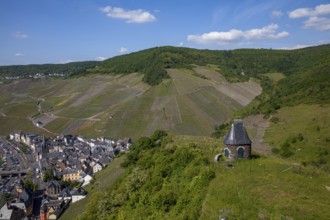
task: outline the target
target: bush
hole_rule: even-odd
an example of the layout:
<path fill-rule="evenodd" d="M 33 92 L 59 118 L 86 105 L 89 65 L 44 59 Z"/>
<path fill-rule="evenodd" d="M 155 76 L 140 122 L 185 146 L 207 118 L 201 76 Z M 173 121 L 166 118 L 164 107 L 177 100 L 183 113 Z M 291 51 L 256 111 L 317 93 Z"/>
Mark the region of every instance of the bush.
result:
<path fill-rule="evenodd" d="M 274 117 L 274 116 L 270 119 L 270 123 L 271 122 L 275 124 L 276 124 L 281 120 L 277 117 Z"/>
<path fill-rule="evenodd" d="M 151 136 L 152 137 L 143 137 L 139 138 L 135 143 L 134 142 L 130 148 L 130 152 L 127 155 L 126 160 L 120 165 L 125 168 L 131 165 L 136 163 L 140 157 L 141 152 L 157 147 L 161 146 L 163 141 L 169 135 L 165 132 L 167 131 L 160 130 L 156 130 Z"/>
<path fill-rule="evenodd" d="M 217 126 L 216 124 L 215 129 L 215 130 L 212 134 L 211 136 L 215 138 L 220 138 L 224 136 L 228 131 L 230 124 L 231 123 L 224 123 L 226 124 L 222 124 Z"/>
<path fill-rule="evenodd" d="M 292 156 L 294 154 L 291 149 L 290 147 L 290 143 L 287 141 L 286 141 L 281 145 L 279 153 L 282 157 L 287 157 L 285 158 Z"/>
<path fill-rule="evenodd" d="M 160 210 L 164 212 L 168 212 L 171 208 L 171 207 L 175 206 L 177 201 L 177 197 L 175 193 L 170 190 L 163 190 L 157 195 L 153 201 L 153 204 L 157 210 Z"/>
<path fill-rule="evenodd" d="M 279 148 L 273 147 L 271 150 L 273 154 L 279 154 L 280 151 Z"/>
<path fill-rule="evenodd" d="M 304 137 L 300 132 L 297 137 L 297 138 L 299 141 L 303 141 L 304 139 Z"/>

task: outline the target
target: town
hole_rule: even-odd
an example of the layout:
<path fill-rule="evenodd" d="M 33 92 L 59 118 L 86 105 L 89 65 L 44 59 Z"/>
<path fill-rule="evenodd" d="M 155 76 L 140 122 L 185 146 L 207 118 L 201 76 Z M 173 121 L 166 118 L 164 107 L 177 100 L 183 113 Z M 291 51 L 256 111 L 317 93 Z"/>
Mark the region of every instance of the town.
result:
<path fill-rule="evenodd" d="M 94 175 L 106 167 L 118 154 L 128 151 L 131 144 L 131 139 L 127 138 L 121 139 L 116 141 L 110 138 L 100 137 L 96 139 L 89 139 L 81 136 L 65 135 L 49 138 L 39 135 L 29 134 L 22 132 L 17 132 L 9 135 L 6 139 L 0 137 L 0 154 L 2 155 L 0 161 L 0 192 L 2 197 L 0 201 L 3 205 L 0 210 L 0 219 L 58 219 L 70 203 L 74 203 L 88 196 L 83 187 L 87 185 L 94 179 Z"/>
<path fill-rule="evenodd" d="M 68 76 L 69 74 L 63 72 L 61 73 L 51 73 L 47 74 L 40 72 L 42 73 L 37 73 L 33 75 L 29 74 L 29 75 L 9 76 L 0 76 L 0 80 L 10 80 L 27 79 L 41 79 L 53 77 L 53 78 L 64 77 Z"/>

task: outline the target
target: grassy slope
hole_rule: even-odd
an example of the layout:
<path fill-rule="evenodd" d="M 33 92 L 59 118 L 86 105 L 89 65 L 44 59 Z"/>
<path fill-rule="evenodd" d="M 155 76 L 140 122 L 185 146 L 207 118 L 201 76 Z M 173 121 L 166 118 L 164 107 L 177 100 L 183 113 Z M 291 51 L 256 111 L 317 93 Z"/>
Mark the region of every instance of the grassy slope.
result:
<path fill-rule="evenodd" d="M 318 170 L 314 167 L 305 167 L 293 165 L 291 161 L 271 157 L 269 158 L 261 158 L 248 161 L 236 161 L 233 168 L 225 168 L 223 163 L 216 164 L 214 168 L 216 171 L 216 177 L 210 184 L 208 188 L 208 192 L 203 205 L 201 219 L 216 219 L 220 216 L 232 219 L 282 219 L 286 217 L 290 217 L 294 219 L 329 219 L 330 215 L 327 201 L 330 201 L 330 194 L 325 187 L 329 185 L 329 174 Z"/>
<path fill-rule="evenodd" d="M 273 156 L 267 158 L 263 157 L 247 161 L 238 161 L 234 163 L 234 168 L 230 169 L 226 168 L 223 163 L 215 164 L 216 178 L 210 183 L 207 195 L 205 199 L 202 211 L 201 219 L 214 219 L 220 216 L 226 216 L 230 218 L 251 219 L 281 219 L 286 217 L 291 217 L 294 219 L 328 219 L 330 216 L 330 212 L 328 208 L 328 201 L 330 201 L 330 194 L 325 187 L 329 185 L 329 170 L 330 161 L 329 136 L 330 132 L 329 121 L 329 106 L 309 105 L 301 105 L 293 107 L 285 107 L 273 116 L 281 120 L 277 123 L 271 123 L 270 127 L 266 130 L 265 141 L 271 145 L 276 147 L 280 145 L 288 139 L 290 140 L 290 147 L 295 154 L 286 159 Z M 292 143 L 291 141 L 299 133 L 303 134 L 305 140 Z M 218 212 L 221 210 L 227 210 L 223 212 Z"/>
<path fill-rule="evenodd" d="M 250 160 L 241 160 L 233 163 L 233 168 L 226 168 L 224 160 L 214 164 L 213 159 L 216 154 L 222 151 L 222 140 L 205 137 L 195 136 L 174 136 L 166 148 L 170 151 L 170 149 L 187 148 L 199 148 L 210 162 L 207 166 L 215 172 L 215 177 L 209 184 L 205 184 L 198 192 L 200 199 L 193 204 L 198 211 L 199 219 L 217 219 L 221 216 L 231 219 L 283 219 L 287 218 L 300 219 L 330 219 L 330 211 L 327 206 L 330 199 L 330 194 L 326 187 L 329 183 L 330 178 L 328 165 L 330 164 L 328 134 L 330 134 L 329 121 L 329 105 L 301 105 L 293 107 L 287 107 L 280 110 L 273 117 L 279 117 L 279 122 L 270 124 L 270 126 L 266 131 L 265 140 L 273 146 L 280 145 L 283 141 L 302 132 L 305 140 L 291 144 L 295 155 L 285 159 L 278 156 L 261 157 Z M 148 215 L 159 218 L 181 219 L 188 211 L 185 207 L 177 208 L 176 205 L 167 212 L 158 211 L 152 214 L 146 210 L 137 215 L 142 206 L 138 205 L 136 200 L 131 200 L 129 206 L 123 206 L 117 217 L 125 216 L 129 219 L 137 217 L 143 219 Z M 143 154 L 144 161 L 158 164 L 159 160 L 157 151 Z M 176 201 L 181 201 L 186 193 L 180 186 L 176 186 Z M 148 206 L 155 205 L 153 195 L 161 195 L 160 191 L 156 191 L 143 198 L 151 202 Z M 150 192 L 149 184 L 157 179 L 150 178 L 141 189 Z M 323 164 L 313 163 L 322 155 L 327 163 Z M 89 206 L 90 210 L 99 206 L 94 200 Z M 169 163 L 164 163 L 170 166 L 176 163 L 176 158 Z M 167 179 L 167 184 L 172 184 L 171 175 Z M 248 133 L 252 139 L 256 132 Z M 188 169 L 182 172 L 186 174 L 192 170 Z M 104 201 L 109 196 L 99 197 Z M 179 182 L 187 187 L 191 184 Z M 117 189 L 112 189 L 114 194 L 118 193 Z M 190 198 L 195 198 L 196 194 L 192 193 Z M 127 174 L 121 181 L 126 181 Z M 140 165 L 144 166 L 145 162 L 141 162 Z M 141 194 L 145 196 L 142 191 L 137 191 Z M 179 177 L 172 175 L 174 179 Z M 177 179 L 178 181 L 186 181 Z"/>
<path fill-rule="evenodd" d="M 233 163 L 233 168 L 226 168 L 224 160 L 217 163 L 213 162 L 214 155 L 222 151 L 223 144 L 220 140 L 206 137 L 186 136 L 174 136 L 166 148 L 168 152 L 176 151 L 181 148 L 190 148 L 192 152 L 201 152 L 211 162 L 206 165 L 215 172 L 215 178 L 210 182 L 190 195 L 186 206 L 181 206 L 185 198 L 187 191 L 182 188 L 183 185 L 188 190 L 198 178 L 193 176 L 198 174 L 198 167 L 193 167 L 187 164 L 185 169 L 181 170 L 180 179 L 176 174 L 176 167 L 170 170 L 175 173 L 161 180 L 166 182 L 159 188 L 150 194 L 150 190 L 155 190 L 155 183 L 161 181 L 152 176 L 136 189 L 128 203 L 121 203 L 116 212 L 115 216 L 130 219 L 144 219 L 148 217 L 155 218 L 181 219 L 185 216 L 196 216 L 200 219 L 217 219 L 221 216 L 231 219 L 282 219 L 286 218 L 301 219 L 328 219 L 330 215 L 327 201 L 330 201 L 330 194 L 325 187 L 329 185 L 329 171 L 311 164 L 303 165 L 299 163 L 298 156 L 286 159 L 275 156 L 255 158 L 251 160 L 241 160 Z M 153 172 L 160 173 L 168 166 L 172 166 L 182 159 L 167 155 L 170 162 L 160 163 L 164 159 L 160 150 L 152 150 L 142 154 L 136 167 L 146 167 L 138 172 L 146 171 L 151 176 Z M 100 203 L 94 201 L 89 205 L 90 209 L 83 219 L 91 217 L 91 210 L 107 204 L 115 194 L 115 201 L 125 195 L 121 186 L 131 184 L 132 173 L 117 183 L 116 188 L 108 187 L 108 195 L 99 197 Z M 158 201 L 160 195 L 175 192 L 176 203 L 171 203 L 171 209 L 154 209 L 155 201 Z M 301 114 L 305 108 L 306 112 L 316 108 L 323 109 L 316 106 L 303 106 L 299 109 Z M 276 124 L 272 124 L 268 131 L 281 130 Z M 107 211 L 103 212 L 99 210 L 96 218 L 104 218 Z M 286 114 L 293 109 L 284 110 L 278 114 Z M 315 144 L 318 140 L 310 138 L 310 144 Z M 193 202 L 194 211 L 190 210 Z M 306 132 L 305 135 L 309 137 L 310 133 Z M 174 185 L 177 180 L 179 185 Z M 317 120 L 320 126 L 322 122 Z M 193 199 L 199 197 L 198 201 Z M 146 204 L 149 208 L 145 210 Z M 293 125 L 287 128 L 292 129 Z M 197 159 L 194 164 L 198 164 Z M 155 165 L 150 167 L 150 163 Z M 305 117 L 302 113 L 301 117 Z"/>
<path fill-rule="evenodd" d="M 278 148 L 286 142 L 290 145 L 289 148 L 294 154 L 290 157 L 298 162 L 310 164 L 312 163 L 317 165 L 330 172 L 330 114 L 329 116 L 330 109 L 330 105 L 299 105 L 292 107 L 286 107 L 279 110 L 278 113 L 273 116 L 279 118 L 279 122 L 275 124 L 272 124 L 270 129 L 266 130 L 265 139 L 271 146 Z M 304 139 L 300 141 L 296 138 L 300 133 Z"/>

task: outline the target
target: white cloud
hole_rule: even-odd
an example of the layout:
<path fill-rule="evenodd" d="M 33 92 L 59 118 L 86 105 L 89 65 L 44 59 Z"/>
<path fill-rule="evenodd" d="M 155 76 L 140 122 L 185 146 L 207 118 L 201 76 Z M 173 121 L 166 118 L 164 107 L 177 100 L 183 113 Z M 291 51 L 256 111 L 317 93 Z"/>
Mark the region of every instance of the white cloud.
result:
<path fill-rule="evenodd" d="M 279 33 L 276 33 L 277 28 L 278 30 L 278 25 L 276 24 L 270 24 L 270 25 L 263 27 L 260 29 L 253 29 L 246 31 L 245 30 L 244 36 L 245 38 L 250 39 L 264 39 L 268 38 L 273 39 L 277 39 L 285 37 L 289 35 L 289 33 L 284 31 Z"/>
<path fill-rule="evenodd" d="M 304 21 L 304 27 L 307 28 L 313 28 L 321 31 L 330 30 L 330 19 L 323 17 L 310 17 L 308 20 Z"/>
<path fill-rule="evenodd" d="M 297 9 L 293 11 L 289 12 L 289 17 L 292 18 L 297 18 L 310 16 L 312 13 L 312 9 L 308 8 L 300 8 L 298 9 Z"/>
<path fill-rule="evenodd" d="M 118 51 L 118 53 L 123 54 L 129 53 L 128 52 L 129 50 L 127 48 L 121 47 Z"/>
<path fill-rule="evenodd" d="M 124 9 L 116 7 L 106 6 L 99 9 L 103 12 L 108 16 L 114 18 L 126 20 L 126 23 L 141 23 L 152 22 L 156 20 L 156 17 L 149 12 L 141 9 L 133 10 L 129 10 L 125 11 Z"/>
<path fill-rule="evenodd" d="M 64 64 L 74 62 L 74 60 L 69 60 L 71 59 L 67 60 L 60 60 L 56 63 L 60 64 Z"/>
<path fill-rule="evenodd" d="M 201 35 L 188 35 L 188 41 L 191 41 L 202 44 L 211 44 L 222 45 L 237 41 L 243 40 L 268 39 L 277 39 L 285 37 L 289 35 L 289 33 L 284 31 L 282 32 L 277 33 L 278 25 L 276 24 L 270 24 L 270 25 L 263 27 L 259 29 L 252 29 L 244 31 L 235 29 L 231 29 L 230 31 L 226 32 L 213 32 L 205 33 Z"/>
<path fill-rule="evenodd" d="M 242 31 L 234 29 L 231 30 L 227 32 L 213 32 L 205 33 L 201 35 L 188 35 L 188 36 L 187 40 L 190 41 L 202 44 L 221 44 L 227 42 L 238 40 L 240 38 L 242 38 Z"/>
<path fill-rule="evenodd" d="M 330 30 L 330 19 L 323 16 L 330 14 L 330 4 L 323 4 L 316 6 L 314 9 L 310 8 L 299 8 L 290 12 L 289 13 L 289 17 L 295 19 L 304 17 L 308 17 L 308 19 L 303 22 L 304 24 L 304 28 L 313 28 L 317 30 L 322 31 Z M 322 16 L 324 17 L 319 17 Z"/>
<path fill-rule="evenodd" d="M 28 38 L 28 35 L 18 31 L 19 32 L 12 33 L 12 36 L 18 39 L 23 39 Z"/>
<path fill-rule="evenodd" d="M 291 47 L 282 47 L 277 49 L 288 50 L 292 50 L 299 49 L 312 46 L 314 45 L 306 45 L 302 44 L 299 44 L 295 45 Z"/>
<path fill-rule="evenodd" d="M 280 17 L 283 16 L 283 12 L 279 10 L 274 10 L 276 11 L 272 11 L 271 17 L 274 18 Z"/>
<path fill-rule="evenodd" d="M 317 6 L 313 9 L 311 8 L 299 8 L 294 10 L 288 13 L 290 18 L 294 18 L 309 17 L 314 17 L 322 15 L 330 14 L 330 4 L 322 4 Z"/>
<path fill-rule="evenodd" d="M 19 52 L 15 54 L 15 56 L 20 57 L 25 56 L 25 54 Z"/>
<path fill-rule="evenodd" d="M 97 61 L 103 61 L 109 58 L 105 57 L 99 56 L 94 59 Z"/>
<path fill-rule="evenodd" d="M 181 42 L 177 45 L 181 47 L 185 45 L 183 44 L 185 43 Z"/>

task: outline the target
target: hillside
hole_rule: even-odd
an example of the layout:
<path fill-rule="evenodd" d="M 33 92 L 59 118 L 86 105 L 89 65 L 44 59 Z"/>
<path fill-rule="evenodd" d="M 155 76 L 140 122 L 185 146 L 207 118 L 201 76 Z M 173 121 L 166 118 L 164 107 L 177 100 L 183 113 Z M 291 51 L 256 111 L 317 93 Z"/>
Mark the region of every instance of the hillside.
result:
<path fill-rule="evenodd" d="M 217 219 L 221 217 L 226 217 L 230 219 L 299 219 L 328 219 L 330 215 L 328 204 L 330 200 L 329 183 L 329 166 L 324 164 L 300 163 L 300 159 L 306 160 L 305 156 L 309 156 L 310 145 L 321 144 L 319 140 L 311 138 L 315 133 L 313 131 L 303 130 L 304 136 L 309 142 L 300 142 L 301 151 L 295 150 L 293 157 L 285 158 L 274 156 L 263 157 L 258 155 L 253 147 L 253 160 L 239 160 L 232 163 L 232 167 L 227 167 L 224 159 L 217 163 L 213 161 L 214 155 L 222 151 L 222 142 L 216 139 L 203 137 L 181 136 L 174 136 L 158 131 L 149 137 L 144 137 L 135 142 L 130 153 L 128 153 L 122 166 L 126 167 L 125 172 L 117 181 L 101 194 L 92 194 L 83 213 L 76 212 L 71 214 L 78 215 L 76 219 L 144 219 L 148 218 L 173 219 Z M 294 131 L 294 126 L 298 126 L 306 115 L 298 116 L 294 121 L 287 121 L 287 115 L 293 109 L 285 109 L 277 115 L 281 118 L 281 126 L 287 126 L 290 131 Z M 269 130 L 271 134 L 265 136 L 272 138 L 274 134 L 284 128 L 277 128 L 277 124 L 271 124 Z M 328 115 L 323 111 L 314 124 L 323 124 L 318 120 Z M 320 129 L 325 133 L 330 132 L 329 126 L 324 126 Z M 304 112 L 305 105 L 295 109 Z M 322 140 L 322 144 L 326 144 L 326 140 Z M 103 181 L 101 177 L 95 181 Z M 330 158 L 326 155 L 328 164 Z M 322 148 L 328 152 L 329 148 Z M 250 133 L 252 139 L 254 133 Z M 68 219 L 66 215 L 63 219 Z"/>
<path fill-rule="evenodd" d="M 126 168 L 124 174 L 102 194 L 92 194 L 82 213 L 69 209 L 70 214 L 78 219 L 144 219 L 148 218 L 173 219 L 218 219 L 224 217 L 232 219 L 328 219 L 330 215 L 328 204 L 330 200 L 329 183 L 330 160 L 329 137 L 330 132 L 329 119 L 330 105 L 304 105 L 281 108 L 271 119 L 265 119 L 268 123 L 264 139 L 274 149 L 279 149 L 278 153 L 266 157 L 262 155 L 264 149 L 260 148 L 259 143 L 253 142 L 253 158 L 249 160 L 238 160 L 231 163 L 232 167 L 228 167 L 225 159 L 214 163 L 214 156 L 222 150 L 223 145 L 222 140 L 204 137 L 180 136 L 167 135 L 163 132 L 155 132 L 151 137 L 144 137 L 135 142 L 130 153 L 127 154 L 122 165 Z M 250 116 L 244 120 L 251 139 L 255 140 L 258 134 L 255 116 Z M 112 178 L 118 172 L 114 172 L 107 178 Z M 286 154 L 285 149 L 289 150 L 291 154 Z M 97 178 L 101 183 L 103 178 Z M 69 219 L 67 215 L 62 219 Z"/>
<path fill-rule="evenodd" d="M 157 129 L 165 129 L 178 134 L 203 135 L 210 135 L 215 125 L 227 121 L 235 110 L 239 109 L 251 102 L 253 98 L 261 93 L 261 87 L 256 82 L 228 83 L 221 74 L 209 67 L 197 67 L 191 70 L 187 69 L 168 69 L 167 73 L 171 78 L 164 80 L 161 84 L 151 87 L 142 82 L 142 75 L 137 73 L 122 75 L 91 75 L 77 78 L 59 79 L 25 80 L 11 81 L 0 86 L 1 96 L 0 100 L 1 104 L 0 132 L 4 135 L 20 129 L 30 132 L 38 133 L 42 132 L 51 135 L 66 133 L 80 134 L 91 137 L 102 136 L 120 137 L 129 136 L 135 138 L 150 134 Z M 37 122 L 42 122 L 42 129 L 32 125 Z"/>
<path fill-rule="evenodd" d="M 102 62 L 91 62 L 64 64 L 0 67 L 1 71 L 13 69 L 15 74 L 26 74 L 30 71 L 76 69 L 89 74 L 82 76 L 78 70 L 77 75 L 64 79 L 53 79 L 5 81 L 0 85 L 0 112 L 1 118 L 0 133 L 5 135 L 18 129 L 30 132 L 51 135 L 63 133 L 73 133 L 93 137 L 102 135 L 107 136 L 130 136 L 134 138 L 150 134 L 156 129 L 164 129 L 179 134 L 202 135 L 210 135 L 215 125 L 219 125 L 229 121 L 233 116 L 233 112 L 240 109 L 236 114 L 244 116 L 261 112 L 268 116 L 281 107 L 290 106 L 302 103 L 313 104 L 329 103 L 330 88 L 328 79 L 330 55 L 330 44 L 291 51 L 258 49 L 244 49 L 228 51 L 199 50 L 187 48 L 164 47 L 154 48 L 112 58 Z M 39 121 L 43 124 L 41 129 L 32 124 Z M 258 82 L 264 90 L 260 96 L 261 89 Z"/>

